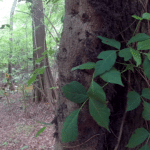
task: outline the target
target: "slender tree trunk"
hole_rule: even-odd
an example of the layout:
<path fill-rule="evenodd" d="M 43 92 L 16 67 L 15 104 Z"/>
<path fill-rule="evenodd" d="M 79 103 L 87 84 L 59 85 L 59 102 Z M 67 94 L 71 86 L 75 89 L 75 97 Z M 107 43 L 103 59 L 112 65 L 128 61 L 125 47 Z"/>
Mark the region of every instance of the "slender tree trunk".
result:
<path fill-rule="evenodd" d="M 14 90 L 14 89 L 12 78 L 12 74 L 11 76 L 12 72 L 12 65 L 11 60 L 13 49 L 13 36 L 11 32 L 13 31 L 13 17 L 15 9 L 17 2 L 17 0 L 13 0 L 15 1 L 13 2 L 10 14 L 10 51 L 9 58 L 8 67 L 9 81 L 10 87 L 9 88 L 10 90 Z"/>
<path fill-rule="evenodd" d="M 33 0 L 32 9 L 33 7 L 33 17 L 32 15 L 33 21 L 33 30 L 34 28 L 33 37 L 33 47 L 37 50 L 33 52 L 34 61 L 39 58 L 43 57 L 42 53 L 46 50 L 46 38 L 44 22 L 43 5 L 41 0 Z M 46 55 L 45 54 L 45 58 L 41 61 L 39 65 L 38 65 L 34 63 L 34 69 L 40 68 L 46 66 L 46 68 L 44 74 L 41 74 L 37 75 L 37 77 L 38 81 L 36 82 L 34 96 L 34 100 L 37 102 L 44 101 L 47 102 L 48 100 L 51 105 L 53 103 L 53 99 L 56 99 L 56 94 L 54 90 L 49 88 L 54 87 L 54 82 L 49 65 L 48 60 L 48 56 Z"/>
<path fill-rule="evenodd" d="M 130 150 L 129 148 L 125 147 L 128 142 L 131 135 L 135 129 L 146 125 L 144 121 L 141 116 L 142 105 L 133 111 L 129 112 L 125 115 L 125 109 L 127 100 L 126 96 L 130 86 L 135 88 L 136 92 L 141 93 L 142 88 L 145 86 L 144 81 L 135 69 L 136 75 L 130 74 L 132 81 L 124 87 L 117 85 L 108 84 L 104 89 L 107 96 L 107 100 L 109 101 L 108 106 L 111 110 L 110 123 L 110 133 L 103 128 L 97 125 L 97 124 L 89 114 L 88 104 L 85 105 L 79 115 L 78 122 L 78 127 L 79 135 L 77 140 L 68 144 L 61 144 L 61 132 L 64 121 L 70 112 L 79 108 L 80 106 L 68 100 L 63 94 L 61 88 L 72 81 L 77 81 L 84 85 L 87 91 L 89 88 L 94 70 L 85 70 L 87 71 L 77 70 L 73 72 L 70 70 L 74 67 L 87 62 L 96 62 L 99 53 L 105 50 L 111 50 L 112 47 L 104 45 L 96 36 L 102 36 L 115 39 L 122 42 L 122 48 L 126 48 L 126 42 L 131 38 L 137 24 L 131 16 L 135 14 L 141 16 L 146 10 L 150 10 L 150 2 L 146 3 L 143 1 L 131 0 L 133 1 L 103 0 L 98 1 L 96 0 L 66 0 L 65 5 L 65 14 L 64 25 L 59 52 L 57 57 L 59 76 L 59 87 L 60 91 L 57 109 L 57 115 L 55 119 L 56 129 L 55 138 L 56 136 L 56 141 L 55 150 L 118 150 Z M 143 23 L 141 25 L 146 27 L 138 29 L 145 33 L 147 30 L 147 24 Z M 97 77 L 95 81 L 101 85 L 105 83 Z M 127 78 L 128 81 L 128 74 L 124 74 L 124 85 Z M 116 65 L 116 69 L 122 69 L 122 65 Z M 123 129 L 120 125 L 124 122 Z M 120 133 L 122 136 L 118 137 Z M 140 148 L 138 146 L 135 150 Z"/>

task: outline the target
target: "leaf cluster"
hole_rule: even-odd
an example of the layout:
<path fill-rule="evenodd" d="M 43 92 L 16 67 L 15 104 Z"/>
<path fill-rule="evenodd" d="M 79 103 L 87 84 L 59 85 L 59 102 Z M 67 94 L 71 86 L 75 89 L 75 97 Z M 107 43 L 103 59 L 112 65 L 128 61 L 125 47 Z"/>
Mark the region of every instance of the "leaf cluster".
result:
<path fill-rule="evenodd" d="M 130 70 L 134 73 L 134 68 L 142 68 L 146 77 L 150 80 L 150 53 L 143 52 L 150 49 L 150 36 L 144 33 L 138 33 L 129 40 L 127 44 L 127 48 L 121 50 L 121 43 L 113 39 L 109 39 L 105 37 L 99 36 L 97 37 L 103 41 L 101 42 L 110 46 L 114 47 L 114 50 L 109 50 L 101 52 L 97 57 L 99 59 L 96 63 L 92 62 L 88 62 L 79 66 L 72 68 L 72 72 L 79 69 L 94 69 L 94 73 L 92 79 L 89 89 L 86 91 L 83 85 L 76 81 L 74 81 L 62 87 L 62 90 L 66 98 L 75 103 L 82 104 L 80 108 L 71 112 L 69 116 L 65 120 L 62 130 L 61 137 L 62 135 L 62 142 L 66 143 L 77 140 L 78 134 L 78 119 L 79 113 L 83 106 L 88 100 L 89 106 L 89 110 L 90 114 L 99 126 L 103 127 L 110 132 L 109 128 L 109 124 L 110 110 L 107 106 L 106 94 L 103 89 L 108 83 L 117 84 L 121 86 L 125 86 L 122 82 L 122 73 L 126 71 Z M 127 102 L 127 107 L 126 112 L 131 111 L 137 108 L 142 101 L 143 107 L 142 117 L 146 120 L 150 120 L 150 103 L 146 102 L 145 99 L 150 100 L 150 88 L 143 88 L 141 96 L 137 92 L 133 90 L 128 92 L 127 97 L 128 101 Z M 150 133 L 146 129 L 142 128 L 137 128 L 135 132 L 131 137 L 126 147 L 133 148 L 144 142 L 147 138 L 149 141 L 149 137 Z M 125 70 L 121 72 L 114 67 L 116 61 L 117 57 L 123 57 L 125 62 L 126 63 L 119 63 L 125 66 Z M 133 17 L 141 21 L 141 20 L 145 19 L 150 20 L 150 14 L 144 12 L 142 18 L 134 15 Z M 104 86 L 102 87 L 97 83 L 93 79 L 98 76 L 106 82 Z M 149 150 L 147 143 L 139 150 Z M 137 47 L 132 48 L 135 42 Z M 142 61 L 143 57 L 144 59 L 143 64 Z"/>

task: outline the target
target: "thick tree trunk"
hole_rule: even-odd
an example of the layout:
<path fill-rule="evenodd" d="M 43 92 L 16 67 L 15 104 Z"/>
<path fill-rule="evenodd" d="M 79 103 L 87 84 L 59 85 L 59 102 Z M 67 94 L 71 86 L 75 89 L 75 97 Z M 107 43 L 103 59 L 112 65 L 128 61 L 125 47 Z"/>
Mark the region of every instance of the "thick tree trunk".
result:
<path fill-rule="evenodd" d="M 61 88 L 72 81 L 77 81 L 85 86 L 86 90 L 89 88 L 93 73 L 93 70 L 85 70 L 87 71 L 77 70 L 71 73 L 71 69 L 74 67 L 87 62 L 96 62 L 98 54 L 102 51 L 112 49 L 112 47 L 104 45 L 96 36 L 104 36 L 109 38 L 113 38 L 119 41 L 123 41 L 122 44 L 122 48 L 125 48 L 127 40 L 131 38 L 137 24 L 131 16 L 135 14 L 141 16 L 144 12 L 150 8 L 150 2 L 146 3 L 141 1 L 133 0 L 132 1 L 104 0 L 99 1 L 95 0 L 66 0 L 65 7 L 65 12 L 64 27 L 61 40 L 59 53 L 58 54 L 57 59 L 59 75 L 59 87 L 60 91 L 57 109 L 56 130 L 55 137 L 56 135 L 56 141 L 55 150 L 64 150 L 68 149 L 75 150 L 122 150 L 128 150 L 130 149 L 125 147 L 128 142 L 131 135 L 135 129 L 144 126 L 145 128 L 145 122 L 141 116 L 142 105 L 133 111 L 127 113 L 123 127 L 123 131 L 121 139 L 120 144 L 117 142 L 119 141 L 118 137 L 120 132 L 120 128 L 124 114 L 127 100 L 126 96 L 129 89 L 129 87 L 125 82 L 126 80 L 123 81 L 126 86 L 121 88 L 119 85 L 114 85 L 110 84 L 104 89 L 107 95 L 107 99 L 109 102 L 108 106 L 111 111 L 110 122 L 110 126 L 111 134 L 103 128 L 97 125 L 97 124 L 92 118 L 89 113 L 88 104 L 82 110 L 79 115 L 78 124 L 79 135 L 77 140 L 68 144 L 61 144 L 61 132 L 63 124 L 65 119 L 69 114 L 71 112 L 80 106 L 68 100 L 63 94 Z M 144 81 L 136 71 L 136 76 L 131 73 L 131 79 L 136 79 L 130 82 L 130 86 L 136 90 L 136 92 L 141 93 L 141 90 L 144 85 Z M 96 77 L 96 82 L 103 86 L 103 81 L 97 78 Z M 121 69 L 122 66 L 117 65 L 116 68 Z M 145 29 L 147 28 L 144 22 L 141 26 L 145 25 Z M 124 77 L 128 78 L 126 73 Z M 115 146 L 118 144 L 119 146 Z"/>

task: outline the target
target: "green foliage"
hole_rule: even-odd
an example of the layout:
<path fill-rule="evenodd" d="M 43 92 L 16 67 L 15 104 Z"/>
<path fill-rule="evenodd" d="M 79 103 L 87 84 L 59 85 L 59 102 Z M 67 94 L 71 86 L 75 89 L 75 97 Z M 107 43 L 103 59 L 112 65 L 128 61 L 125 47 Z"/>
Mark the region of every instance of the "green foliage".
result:
<path fill-rule="evenodd" d="M 149 50 L 150 48 L 150 39 L 145 40 L 140 42 L 138 42 L 137 46 L 137 50 Z"/>
<path fill-rule="evenodd" d="M 9 143 L 5 142 L 1 145 L 7 145 Z"/>
<path fill-rule="evenodd" d="M 129 45 L 130 44 L 136 42 L 144 41 L 148 39 L 150 39 L 150 36 L 149 36 L 144 33 L 139 33 L 137 34 L 130 39 L 127 44 Z M 138 48 L 138 50 L 139 50 L 139 49 Z"/>
<path fill-rule="evenodd" d="M 61 135 L 62 135 L 62 142 L 67 143 L 65 142 L 70 142 L 76 140 L 76 139 L 78 136 L 78 127 L 77 123 L 79 112 L 81 110 L 78 110 L 80 109 L 76 110 L 71 113 L 70 114 L 66 119 L 64 123 Z"/>
<path fill-rule="evenodd" d="M 127 106 L 127 111 L 129 111 L 133 110 L 139 106 L 141 102 L 140 96 L 137 92 L 133 91 L 130 91 L 127 95 L 128 99 L 127 103 L 128 107 Z"/>
<path fill-rule="evenodd" d="M 125 71 L 130 70 L 132 70 L 133 74 L 134 72 L 134 67 L 136 67 L 132 64 L 127 64 L 126 67 Z"/>
<path fill-rule="evenodd" d="M 140 53 L 136 50 L 135 50 L 132 48 L 130 48 L 130 51 L 134 59 L 135 60 L 137 65 L 135 66 L 139 66 L 141 63 L 141 57 Z"/>
<path fill-rule="evenodd" d="M 54 4 L 58 2 L 60 0 L 52 0 L 53 5 Z"/>
<path fill-rule="evenodd" d="M 80 70 L 85 69 L 90 69 L 95 68 L 95 63 L 91 62 L 89 62 L 84 64 L 83 64 L 73 68 L 70 70 L 73 71 L 78 69 L 82 69 Z"/>
<path fill-rule="evenodd" d="M 150 20 L 150 13 L 144 13 L 142 16 L 143 19 Z"/>
<path fill-rule="evenodd" d="M 105 72 L 110 70 L 115 63 L 117 55 L 116 57 L 116 51 L 112 50 L 108 51 L 104 51 L 99 54 L 97 58 L 102 59 L 104 59 L 99 61 L 98 61 L 95 66 L 95 72 L 94 77 L 98 76 L 99 75 L 104 73 Z"/>
<path fill-rule="evenodd" d="M 145 54 L 147 57 L 149 61 L 150 59 L 150 53 L 142 53 Z"/>
<path fill-rule="evenodd" d="M 89 89 L 87 93 L 89 98 L 91 98 L 99 101 L 103 103 L 106 103 L 106 97 L 105 93 L 103 89 L 100 85 L 93 81 L 92 81 Z"/>
<path fill-rule="evenodd" d="M 105 81 L 109 83 L 120 84 L 118 85 L 124 86 L 121 80 L 121 73 L 118 71 L 113 67 L 112 69 L 107 72 L 106 72 L 103 74 L 99 76 Z"/>
<path fill-rule="evenodd" d="M 142 113 L 143 118 L 146 120 L 150 120 L 150 104 L 145 101 L 143 102 L 144 108 L 144 109 Z"/>
<path fill-rule="evenodd" d="M 87 93 L 83 85 L 82 85 L 78 82 L 74 81 L 66 85 L 62 88 L 64 95 L 70 100 L 77 103 L 82 103 L 86 101 L 87 97 Z"/>
<path fill-rule="evenodd" d="M 150 89 L 148 88 L 144 88 L 142 91 L 142 95 L 140 96 L 144 96 L 143 97 L 150 100 Z"/>
<path fill-rule="evenodd" d="M 143 20 L 142 18 L 136 15 L 132 15 L 133 19 L 134 17 L 135 19 L 140 21 Z"/>
<path fill-rule="evenodd" d="M 89 109 L 90 113 L 93 118 L 100 126 L 106 128 L 110 133 L 109 128 L 109 121 L 110 111 L 108 107 L 107 109 L 107 105 L 102 103 L 102 102 L 99 101 L 95 99 L 91 98 L 89 98 Z"/>
<path fill-rule="evenodd" d="M 31 4 L 32 0 L 25 1 L 29 3 L 18 3 L 17 8 L 17 10 L 13 17 L 14 27 L 12 33 L 13 37 L 13 43 L 11 43 L 9 39 L 10 37 L 10 30 L 6 27 L 10 27 L 10 25 L 8 24 L 3 24 L 0 28 L 4 29 L 0 31 L 0 48 L 0 61 L 1 59 L 0 68 L 0 73 L 6 73 L 8 70 L 8 61 L 10 61 L 14 67 L 12 72 L 12 77 L 18 82 L 22 81 L 26 83 L 29 78 L 29 72 L 32 72 L 33 68 L 33 53 L 34 49 L 33 48 L 32 29 L 32 25 L 31 12 L 30 14 L 31 8 Z M 63 16 L 65 11 L 64 6 L 64 0 L 55 0 L 53 1 L 52 1 L 48 4 L 43 3 L 44 7 L 44 13 L 46 17 L 45 18 L 44 24 L 49 31 L 47 33 L 45 39 L 46 37 L 46 46 L 47 50 L 44 52 L 44 56 L 42 58 L 38 58 L 35 63 L 41 63 L 42 59 L 47 55 L 51 61 L 55 59 L 55 55 L 54 55 L 58 50 L 60 38 L 60 33 L 61 35 L 62 29 L 63 23 L 62 23 L 60 18 Z M 12 56 L 10 59 L 10 45 L 12 45 Z M 42 74 L 44 72 L 44 68 L 38 72 L 38 74 Z M 52 65 L 52 61 L 48 62 Z M 55 30 L 57 31 L 58 35 L 56 34 Z M 55 41 L 57 38 L 57 44 Z M 8 22 L 10 22 L 9 19 Z M 51 23 L 49 21 L 50 19 Z M 50 35 L 51 32 L 51 37 Z"/>
<path fill-rule="evenodd" d="M 4 29 L 5 27 L 5 26 L 9 28 L 10 28 L 10 25 L 8 24 L 3 24 L 5 25 L 1 25 L 0 29 Z"/>
<path fill-rule="evenodd" d="M 143 66 L 144 72 L 147 78 L 150 80 L 150 66 L 149 68 L 150 64 L 150 59 L 149 61 L 148 57 L 146 57 L 143 63 Z"/>
<path fill-rule="evenodd" d="M 138 150 L 150 150 L 149 146 L 147 144 L 145 145 Z"/>
<path fill-rule="evenodd" d="M 141 144 L 142 143 L 148 138 L 149 134 L 149 133 L 146 129 L 142 128 L 139 128 L 135 130 L 135 132 L 131 137 L 129 141 L 129 142 L 126 147 L 133 148 Z"/>
<path fill-rule="evenodd" d="M 124 61 L 130 61 L 128 60 L 132 58 L 132 55 L 130 51 L 130 48 L 126 48 L 124 49 L 123 49 L 119 51 L 119 55 L 120 57 L 124 57 Z"/>
<path fill-rule="evenodd" d="M 28 148 L 28 145 L 27 145 L 25 146 L 24 146 L 21 148 L 19 149 L 23 150 Z"/>
<path fill-rule="evenodd" d="M 65 96 L 70 100 L 77 103 L 83 103 L 79 109 L 72 112 L 65 120 L 62 132 L 62 141 L 65 142 L 75 141 L 78 136 L 78 129 L 77 122 L 79 111 L 83 107 L 85 103 L 89 100 L 89 110 L 90 114 L 99 126 L 103 127 L 110 132 L 109 127 L 109 123 L 110 111 L 107 106 L 106 95 L 103 89 L 108 83 L 117 84 L 121 86 L 124 86 L 122 82 L 121 76 L 124 71 L 131 70 L 134 74 L 134 68 L 143 68 L 145 74 L 148 79 L 150 79 L 150 53 L 144 53 L 141 51 L 150 49 L 150 36 L 144 33 L 138 33 L 130 39 L 127 44 L 127 48 L 120 50 L 121 43 L 113 39 L 109 39 L 105 37 L 98 36 L 102 41 L 102 43 L 106 44 L 115 48 L 119 50 L 108 50 L 100 52 L 97 58 L 101 59 L 95 63 L 93 62 L 88 62 L 72 68 L 72 72 L 79 69 L 83 70 L 84 69 L 94 69 L 94 73 L 91 84 L 89 88 L 86 93 L 85 88 L 79 82 L 74 81 L 69 84 L 65 85 L 62 89 Z M 141 103 L 141 99 L 143 102 L 143 110 L 142 115 L 145 120 L 150 120 L 150 103 L 145 101 L 144 99 L 150 100 L 150 88 L 144 88 L 140 96 L 134 89 L 128 92 L 127 97 L 127 107 L 126 111 L 131 111 L 137 108 Z M 150 133 L 146 129 L 142 128 L 137 128 L 135 132 L 131 137 L 126 147 L 134 148 L 144 142 L 146 139 L 149 140 Z M 117 52 L 119 57 L 123 57 L 127 63 L 120 63 L 120 65 L 124 65 L 126 68 L 122 72 L 113 67 L 115 65 L 117 57 Z M 144 13 L 142 18 L 135 15 L 131 16 L 139 21 L 138 26 L 140 22 L 144 19 L 150 20 L 150 13 Z M 102 87 L 97 83 L 93 79 L 98 76 L 102 79 L 107 83 Z M 147 143 L 139 150 L 149 150 Z M 136 66 L 130 62 L 131 59 L 136 62 Z M 137 49 L 133 48 L 132 46 L 137 44 Z M 142 60 L 145 56 L 144 63 Z"/>
<path fill-rule="evenodd" d="M 44 56 L 42 57 L 41 57 L 36 60 L 35 59 L 35 63 L 39 63 L 40 62 L 46 57 Z"/>
<path fill-rule="evenodd" d="M 28 81 L 28 86 L 30 86 L 34 81 L 35 83 L 36 77 L 35 73 L 33 76 L 32 74 L 32 76 Z"/>
<path fill-rule="evenodd" d="M 105 37 L 99 36 L 97 37 L 100 38 L 102 41 L 102 43 L 109 45 L 118 49 L 120 49 L 121 45 L 120 42 L 117 41 L 113 39 L 109 39 Z"/>
<path fill-rule="evenodd" d="M 38 132 L 37 131 L 36 137 L 40 135 L 39 134 L 43 132 L 44 131 L 46 127 L 41 128 Z"/>

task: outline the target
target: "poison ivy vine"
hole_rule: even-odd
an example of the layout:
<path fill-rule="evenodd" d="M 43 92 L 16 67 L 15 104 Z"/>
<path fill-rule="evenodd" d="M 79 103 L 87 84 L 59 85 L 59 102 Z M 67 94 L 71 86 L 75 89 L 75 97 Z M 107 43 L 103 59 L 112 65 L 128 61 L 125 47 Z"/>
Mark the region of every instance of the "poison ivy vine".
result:
<path fill-rule="evenodd" d="M 146 77 L 150 80 L 150 54 L 142 51 L 150 49 L 150 36 L 144 33 L 138 33 L 129 40 L 127 44 L 127 48 L 121 49 L 121 43 L 113 39 L 109 39 L 105 37 L 99 36 L 97 37 L 102 40 L 102 43 L 106 44 L 113 47 L 118 50 L 109 50 L 101 52 L 96 58 L 101 59 L 95 63 L 93 62 L 88 62 L 73 68 L 72 68 L 71 72 L 80 69 L 95 69 L 89 89 L 86 91 L 83 85 L 76 81 L 74 81 L 62 87 L 62 90 L 67 99 L 68 99 L 75 103 L 82 104 L 80 108 L 71 112 L 65 120 L 62 130 L 61 134 L 63 143 L 67 143 L 76 140 L 78 136 L 78 116 L 80 111 L 84 105 L 88 100 L 89 104 L 89 110 L 90 114 L 93 118 L 98 124 L 100 126 L 106 128 L 110 132 L 109 128 L 109 124 L 110 110 L 107 106 L 106 94 L 103 89 L 108 83 L 117 84 L 121 86 L 124 86 L 122 82 L 121 75 L 124 72 L 130 70 L 134 73 L 134 68 L 138 67 L 143 69 Z M 143 108 L 142 117 L 146 120 L 150 120 L 150 103 L 146 102 L 145 99 L 150 100 L 150 88 L 143 88 L 141 96 L 137 92 L 133 90 L 128 92 L 127 97 L 128 98 L 126 112 L 131 111 L 138 107 L 141 103 L 141 100 L 143 103 Z M 137 128 L 135 132 L 131 137 L 126 147 L 130 148 L 134 148 L 142 143 L 146 140 L 146 144 L 139 150 L 149 150 L 148 143 L 150 136 L 150 132 L 144 128 Z M 121 72 L 114 67 L 117 57 L 123 57 L 125 62 L 129 63 L 119 63 L 125 66 L 125 70 Z M 28 86 L 36 80 L 36 75 L 44 73 L 45 68 L 39 68 L 34 71 L 33 75 L 28 82 Z M 150 13 L 144 13 L 141 17 L 134 15 L 132 17 L 140 21 L 139 22 L 136 28 L 136 30 L 139 24 L 143 19 L 150 20 Z M 93 79 L 98 76 L 107 83 L 102 87 L 97 83 Z M 37 136 L 44 131 L 45 127 L 38 131 Z M 137 46 L 135 50 L 132 46 L 133 43 L 136 43 Z M 36 63 L 40 62 L 44 57 L 41 57 Z M 136 64 L 130 63 L 132 58 L 135 63 Z M 142 64 L 142 55 L 144 55 L 144 60 Z"/>
<path fill-rule="evenodd" d="M 121 75 L 124 71 L 130 70 L 134 72 L 134 68 L 138 67 L 143 68 L 145 76 L 150 80 L 150 54 L 142 51 L 150 49 L 150 36 L 144 33 L 138 33 L 129 40 L 127 44 L 127 48 L 121 50 L 121 43 L 113 39 L 109 39 L 105 37 L 99 36 L 97 37 L 102 40 L 102 43 L 106 44 L 113 47 L 118 50 L 109 50 L 101 52 L 96 58 L 101 59 L 95 63 L 93 62 L 88 62 L 79 66 L 72 68 L 72 71 L 80 69 L 95 69 L 89 89 L 86 91 L 83 85 L 76 81 L 74 81 L 62 87 L 62 90 L 66 98 L 74 102 L 82 105 L 80 108 L 70 113 L 70 115 L 66 118 L 63 126 L 61 135 L 62 137 L 62 142 L 66 143 L 77 140 L 78 134 L 78 116 L 80 111 L 86 102 L 90 103 L 89 104 L 89 110 L 90 114 L 93 118 L 98 124 L 100 126 L 106 128 L 110 132 L 109 128 L 109 124 L 110 110 L 107 106 L 106 95 L 103 89 L 108 83 L 117 84 L 121 86 L 124 86 L 122 82 Z M 127 97 L 128 98 L 126 112 L 131 111 L 138 107 L 142 100 L 143 104 L 143 108 L 142 117 L 146 120 L 150 120 L 150 103 L 146 102 L 145 99 L 150 100 L 150 88 L 144 88 L 141 95 L 137 93 L 137 92 L 133 90 L 128 92 Z M 135 132 L 131 137 L 126 147 L 133 148 L 137 146 L 147 140 L 146 144 L 139 150 L 148 150 L 149 148 L 147 144 L 150 136 L 150 132 L 143 128 L 137 128 Z M 127 61 L 128 63 L 120 63 L 125 65 L 126 69 L 121 72 L 114 67 L 117 57 L 123 57 L 125 62 Z M 131 16 L 139 21 L 138 26 L 143 19 L 150 20 L 150 13 L 144 13 L 142 18 L 135 15 Z M 93 79 L 98 76 L 107 83 L 102 87 L 97 83 Z M 137 44 L 137 48 L 136 49 L 132 47 L 133 42 Z M 132 58 L 136 65 L 130 63 Z M 145 58 L 142 64 L 142 54 Z"/>

